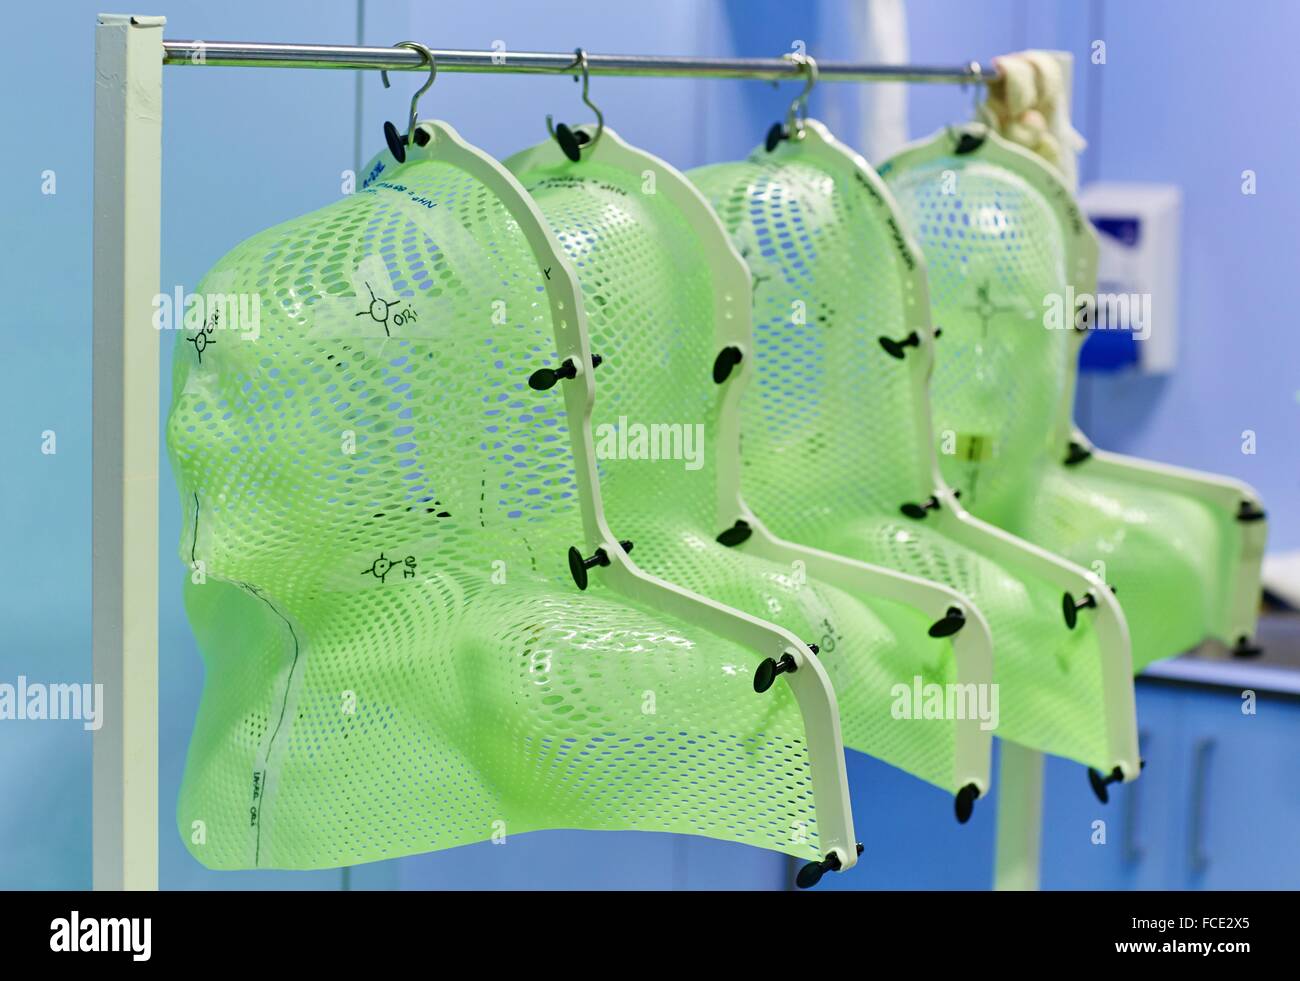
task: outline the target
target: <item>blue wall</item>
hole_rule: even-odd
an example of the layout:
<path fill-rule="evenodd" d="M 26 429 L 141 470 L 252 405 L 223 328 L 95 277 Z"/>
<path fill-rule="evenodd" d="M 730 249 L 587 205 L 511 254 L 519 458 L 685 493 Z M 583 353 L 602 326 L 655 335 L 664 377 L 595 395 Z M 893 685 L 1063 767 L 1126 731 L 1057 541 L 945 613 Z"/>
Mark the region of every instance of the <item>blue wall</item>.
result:
<path fill-rule="evenodd" d="M 1178 370 L 1166 379 L 1094 377 L 1080 393 L 1080 408 L 1094 439 L 1104 447 L 1239 476 L 1258 487 L 1270 512 L 1270 549 L 1300 549 L 1300 333 L 1293 326 L 1288 290 L 1297 276 L 1296 228 L 1300 220 L 1300 186 L 1294 178 L 1300 132 L 1294 124 L 1296 87 L 1289 73 L 1300 31 L 1300 5 L 1279 0 L 1240 5 L 1149 0 L 1143 3 L 1106 3 L 1103 36 L 1109 39 L 1106 66 L 1079 66 L 1102 126 L 1093 146 L 1089 173 L 1106 180 L 1172 181 L 1183 189 L 1181 329 Z M 1241 173 L 1249 168 L 1258 174 L 1258 195 L 1241 194 Z M 1258 434 L 1258 454 L 1242 455 L 1241 433 L 1249 428 Z"/>
<path fill-rule="evenodd" d="M 1182 351 L 1180 370 L 1166 381 L 1093 381 L 1083 391 L 1091 433 L 1105 446 L 1242 476 L 1259 486 L 1271 508 L 1275 544 L 1300 547 L 1296 500 L 1297 341 L 1280 288 L 1294 268 L 1293 228 L 1300 215 L 1300 188 L 1282 168 L 1296 158 L 1291 87 L 1278 83 L 1300 12 L 1282 1 L 1257 5 L 1250 16 L 1210 2 L 1032 3 L 1027 0 L 909 0 L 912 60 L 956 64 L 1027 46 L 1064 47 L 1084 56 L 1094 35 L 1108 39 L 1109 64 L 1077 66 L 1076 120 L 1099 119 L 1084 173 L 1101 178 L 1175 181 L 1185 189 Z M 0 680 L 88 680 L 90 676 L 90 299 L 93 23 L 98 4 L 74 0 L 43 7 L 0 67 L 0 127 L 11 136 L 0 162 L 4 249 L 0 271 L 6 356 L 0 364 L 0 443 L 3 448 Z M 403 120 L 416 75 L 401 74 L 386 91 L 375 76 L 342 72 L 178 68 L 166 70 L 162 285 L 192 287 L 222 252 L 257 230 L 320 206 L 340 193 L 341 172 L 377 150 L 383 119 Z M 149 9 L 168 14 L 170 38 L 390 43 L 412 37 L 438 46 L 484 48 L 499 39 L 511 48 L 775 56 L 800 39 L 823 58 L 849 55 L 841 30 L 845 4 L 673 0 L 647 5 L 493 2 L 426 5 L 395 0 L 351 0 L 228 3 L 162 2 Z M 161 482 L 161 856 L 164 887 L 353 887 L 411 885 L 776 885 L 786 881 L 784 861 L 776 856 L 670 836 L 551 833 L 344 872 L 209 874 L 192 861 L 173 832 L 173 808 L 203 676 L 180 600 L 179 512 L 165 459 Z M 90 740 L 77 723 L 0 723 L 0 887 L 87 887 L 90 862 Z M 795 89 L 754 83 L 595 79 L 591 94 L 621 134 L 683 167 L 744 154 L 783 112 Z M 577 86 L 566 80 L 442 76 L 422 105 L 491 152 L 504 155 L 544 138 L 544 114 L 584 119 Z M 864 841 L 895 842 L 916 825 L 888 807 L 895 776 L 881 765 L 858 759 L 858 818 Z M 912 135 L 968 117 L 971 95 L 949 87 L 911 88 Z M 855 139 L 853 88 L 822 86 L 811 110 L 845 120 L 843 136 Z M 1260 194 L 1246 199 L 1236 190 L 1242 168 L 1259 171 Z M 1259 432 L 1258 456 L 1238 453 L 1240 431 Z M 40 453 L 42 431 L 57 432 L 57 455 Z M 57 172 L 57 194 L 39 193 L 44 170 Z"/>

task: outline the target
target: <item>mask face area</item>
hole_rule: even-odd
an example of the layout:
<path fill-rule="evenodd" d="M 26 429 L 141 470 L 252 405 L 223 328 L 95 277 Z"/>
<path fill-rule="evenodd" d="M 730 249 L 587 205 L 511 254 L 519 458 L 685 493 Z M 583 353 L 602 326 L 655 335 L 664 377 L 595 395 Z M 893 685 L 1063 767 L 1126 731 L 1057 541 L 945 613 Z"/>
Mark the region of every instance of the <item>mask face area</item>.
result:
<path fill-rule="evenodd" d="M 933 321 L 941 330 L 931 388 L 934 428 L 940 440 L 940 461 L 946 481 L 962 490 L 966 506 L 996 523 L 1013 522 L 1026 506 L 1055 436 L 1057 413 L 1066 384 L 1074 311 L 1056 308 L 1066 302 L 1065 250 L 1056 215 L 1044 197 L 1025 180 L 1004 168 L 966 157 L 950 156 L 889 173 L 889 183 L 926 258 Z"/>
<path fill-rule="evenodd" d="M 593 424 L 605 510 L 618 535 L 635 541 L 634 561 L 646 571 L 783 628 L 820 649 L 819 659 L 834 686 L 845 743 L 952 792 L 985 774 L 972 774 L 953 718 L 917 713 L 900 722 L 902 689 L 953 684 L 958 674 L 950 642 L 926 635 L 932 620 L 911 606 L 853 592 L 811 577 L 801 562 L 776 561 L 720 542 L 719 487 L 722 469 L 747 467 L 748 447 L 741 433 L 742 451 L 722 441 L 722 388 L 712 372 L 719 349 L 719 309 L 727 309 L 724 262 L 732 265 L 742 290 L 748 284 L 715 217 L 704 210 L 683 176 L 647 154 L 614 158 L 603 143 L 578 163 L 552 162 L 540 151 L 526 151 L 509 162 L 542 211 L 574 267 L 583 287 L 592 349 L 604 359 L 596 373 Z M 810 483 L 806 469 L 781 461 L 781 478 L 796 492 Z M 674 438 L 654 440 L 655 426 L 695 448 L 699 457 L 674 452 Z M 634 451 L 641 433 L 665 451 L 655 457 Z M 754 370 L 752 356 L 731 374 L 735 380 Z M 602 458 L 601 433 L 611 435 Z M 683 198 L 698 202 L 695 215 Z"/>
<path fill-rule="evenodd" d="M 1116 588 L 1130 630 L 1134 671 L 1200 644 L 1230 593 L 1236 531 L 1231 513 L 1219 516 L 1194 498 L 1091 474 L 1087 465 L 1066 467 L 1060 425 L 1076 367 L 1076 315 L 1088 298 L 1077 293 L 1067 271 L 1068 249 L 1061 218 L 1046 195 L 1020 172 L 973 156 L 948 156 L 890 171 L 888 179 L 927 258 L 934 316 L 945 332 L 936 345 L 936 366 L 932 388 L 937 439 L 952 438 L 954 452 L 940 457 L 946 480 L 963 490 L 963 502 L 977 515 L 1093 571 Z"/>
<path fill-rule="evenodd" d="M 896 515 L 900 502 L 924 500 L 933 490 L 929 468 L 919 463 L 930 452 L 915 421 L 917 393 L 909 370 L 883 353 L 879 337 L 903 339 L 909 331 L 901 263 L 918 261 L 899 247 L 869 189 L 843 172 L 834 172 L 798 144 L 783 143 L 772 154 L 760 149 L 744 161 L 701 167 L 688 175 L 710 201 L 751 270 L 757 376 L 746 389 L 742 411 L 746 453 L 744 487 L 747 499 L 779 534 L 791 536 L 793 529 L 820 540 L 833 535 L 847 513 L 886 512 Z M 789 469 L 817 475 L 807 483 L 788 480 Z"/>
<path fill-rule="evenodd" d="M 1109 770 L 1114 761 L 1107 745 L 1098 639 L 1087 623 L 1070 632 L 1062 621 L 1059 589 L 1046 580 L 1002 564 L 947 535 L 941 522 L 904 516 L 900 506 L 932 494 L 939 451 L 931 445 L 927 383 L 930 327 L 921 257 L 909 243 L 903 215 L 868 166 L 813 121 L 804 140 L 784 142 L 773 153 L 759 148 L 747 160 L 698 168 L 689 176 L 710 200 L 751 269 L 756 327 L 752 377 L 741 410 L 746 458 L 743 476 L 746 499 L 775 533 L 797 542 L 941 583 L 958 591 L 978 608 L 991 629 L 998 703 L 996 729 L 1006 739 Z M 947 326 L 932 346 L 941 365 L 951 339 Z M 901 341 L 912 335 L 912 342 L 891 351 L 881 340 Z M 792 483 L 791 470 L 817 479 Z"/>
<path fill-rule="evenodd" d="M 820 859 L 803 718 L 787 685 L 757 698 L 751 680 L 760 656 L 689 624 L 618 598 L 594 576 L 586 594 L 573 587 L 565 553 L 584 536 L 564 397 L 528 387 L 530 373 L 557 363 L 550 277 L 510 210 L 480 179 L 438 158 L 388 167 L 357 194 L 250 238 L 219 261 L 197 292 L 222 296 L 175 344 L 168 446 L 185 514 L 180 552 L 188 570 L 186 606 L 207 671 L 178 806 L 178 829 L 195 859 L 212 868 L 323 868 L 373 861 L 548 828 L 660 830 L 705 835 Z"/>

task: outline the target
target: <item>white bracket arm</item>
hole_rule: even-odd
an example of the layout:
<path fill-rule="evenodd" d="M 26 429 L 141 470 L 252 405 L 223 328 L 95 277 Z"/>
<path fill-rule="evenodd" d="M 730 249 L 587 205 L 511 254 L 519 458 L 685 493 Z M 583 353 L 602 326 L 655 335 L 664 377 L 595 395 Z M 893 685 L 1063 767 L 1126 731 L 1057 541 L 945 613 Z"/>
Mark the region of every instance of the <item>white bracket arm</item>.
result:
<path fill-rule="evenodd" d="M 1256 629 L 1261 592 L 1262 563 L 1267 539 L 1267 524 L 1260 496 L 1250 485 L 1232 478 L 1095 449 L 1082 433 L 1076 430 L 1072 439 L 1092 454 L 1083 466 L 1090 474 L 1189 497 L 1209 508 L 1237 529 L 1237 540 L 1232 555 L 1234 573 L 1231 592 L 1215 615 L 1211 631 L 1230 648 L 1242 638 L 1253 638 Z"/>
<path fill-rule="evenodd" d="M 1108 586 L 1096 574 L 977 518 L 962 508 L 950 489 L 941 486 L 935 493 L 941 504 L 936 516 L 939 528 L 948 537 L 1008 568 L 1014 573 L 1040 578 L 1081 600 L 1086 594 L 1094 597 L 1095 606 L 1091 611 L 1099 649 L 1106 715 L 1105 725 L 1109 750 L 1127 781 L 1136 779 L 1140 771 L 1130 636 L 1120 605 Z"/>
<path fill-rule="evenodd" d="M 965 626 L 952 637 L 958 684 L 985 687 L 993 683 L 993 647 L 990 629 L 981 611 L 964 596 L 946 585 L 778 538 L 750 511 L 742 515 L 752 531 L 743 551 L 787 566 L 800 561 L 810 577 L 858 597 L 873 597 L 911 607 L 936 622 L 955 609 L 965 618 Z M 956 720 L 957 735 L 952 777 L 955 788 L 974 783 L 982 797 L 989 791 L 992 734 L 981 727 L 980 720 L 973 718 Z"/>

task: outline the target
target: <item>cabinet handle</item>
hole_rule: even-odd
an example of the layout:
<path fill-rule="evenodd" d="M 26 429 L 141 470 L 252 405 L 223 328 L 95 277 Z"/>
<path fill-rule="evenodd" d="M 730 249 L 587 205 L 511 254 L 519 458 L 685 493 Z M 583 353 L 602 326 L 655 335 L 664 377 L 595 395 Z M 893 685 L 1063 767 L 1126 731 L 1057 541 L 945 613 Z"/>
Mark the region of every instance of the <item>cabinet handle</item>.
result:
<path fill-rule="evenodd" d="M 1205 811 L 1211 758 L 1217 741 L 1212 738 L 1204 738 L 1197 742 L 1194 749 L 1193 770 L 1191 786 L 1191 799 L 1189 811 L 1189 864 L 1193 874 L 1202 874 L 1210 865 L 1210 856 L 1205 847 L 1204 838 L 1207 825 Z"/>
<path fill-rule="evenodd" d="M 1145 850 L 1138 837 L 1139 814 L 1138 791 L 1143 782 L 1139 779 L 1125 788 L 1126 798 L 1124 813 L 1124 838 L 1123 853 L 1124 861 L 1131 866 L 1136 864 L 1144 857 Z M 1150 732 L 1139 731 L 1138 741 L 1142 756 L 1145 758 L 1150 741 Z"/>

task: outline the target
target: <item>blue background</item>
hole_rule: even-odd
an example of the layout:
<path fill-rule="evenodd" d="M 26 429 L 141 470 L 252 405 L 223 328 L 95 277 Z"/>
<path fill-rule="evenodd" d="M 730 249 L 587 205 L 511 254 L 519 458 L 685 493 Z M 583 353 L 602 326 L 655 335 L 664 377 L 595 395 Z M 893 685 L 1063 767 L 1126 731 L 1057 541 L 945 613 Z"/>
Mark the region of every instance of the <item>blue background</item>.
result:
<path fill-rule="evenodd" d="M 1295 282 L 1300 183 L 1293 176 L 1300 142 L 1290 70 L 1300 6 L 1278 0 L 1247 4 L 1161 0 L 1142 3 L 908 0 L 911 61 L 953 65 L 1027 47 L 1062 48 L 1076 53 L 1074 121 L 1091 143 L 1080 167 L 1084 178 L 1178 183 L 1184 193 L 1180 363 L 1169 378 L 1095 377 L 1082 385 L 1079 409 L 1091 437 L 1107 448 L 1239 476 L 1258 487 L 1270 509 L 1272 548 L 1299 548 L 1300 344 L 1286 290 Z M 90 680 L 90 360 L 93 32 L 98 3 L 69 0 L 29 12 L 0 63 L 1 213 L 0 319 L 7 350 L 0 362 L 0 554 L 0 680 Z M 319 207 L 340 193 L 341 173 L 377 152 L 384 118 L 402 121 L 416 75 L 402 74 L 384 91 L 377 75 L 352 73 L 179 67 L 165 70 L 162 289 L 191 288 L 222 253 L 257 230 Z M 166 14 L 168 38 L 391 44 L 410 37 L 437 47 L 487 48 L 499 38 L 511 49 L 772 56 L 803 40 L 819 58 L 848 57 L 844 2 L 506 2 L 499 0 L 429 4 L 385 0 L 164 2 L 138 11 Z M 166 888 L 282 887 L 691 886 L 785 887 L 786 860 L 757 850 L 665 835 L 546 833 L 350 870 L 313 873 L 209 873 L 191 860 L 174 831 L 173 809 L 203 673 L 180 601 L 179 510 L 165 459 L 161 479 L 161 884 Z M 0 724 L 0 888 L 88 887 L 90 880 L 90 734 L 70 723 Z M 591 94 L 623 136 L 683 168 L 745 154 L 781 114 L 795 89 L 750 82 L 595 79 Z M 959 837 L 940 794 L 880 764 L 852 754 L 858 829 L 875 858 L 869 885 L 988 885 L 993 809 L 985 801 Z M 422 114 L 448 119 L 471 141 L 502 157 L 543 138 L 545 114 L 583 119 L 577 87 L 567 80 L 443 75 L 422 103 Z M 972 95 L 949 85 L 910 87 L 911 136 L 969 118 Z M 810 107 L 853 144 L 855 87 L 822 85 Z M 1094 37 L 1107 41 L 1107 64 L 1092 65 L 1087 56 Z M 1258 195 L 1239 193 L 1244 169 L 1258 172 Z M 1245 428 L 1259 434 L 1256 456 L 1239 451 Z M 57 455 L 39 452 L 43 430 L 57 432 Z M 1065 872 L 1045 870 L 1044 884 L 1077 885 Z M 57 194 L 39 192 L 46 169 L 57 174 Z"/>

